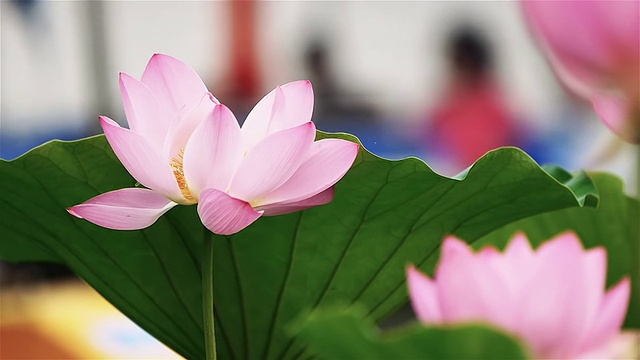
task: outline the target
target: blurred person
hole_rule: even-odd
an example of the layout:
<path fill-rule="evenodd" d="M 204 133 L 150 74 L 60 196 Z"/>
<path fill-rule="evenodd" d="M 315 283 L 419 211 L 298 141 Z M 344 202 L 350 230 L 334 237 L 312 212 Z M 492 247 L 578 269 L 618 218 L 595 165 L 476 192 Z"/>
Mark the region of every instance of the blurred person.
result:
<path fill-rule="evenodd" d="M 431 157 L 436 157 L 435 162 L 442 165 L 438 170 L 447 175 L 453 175 L 468 167 L 488 151 L 503 146 L 516 145 L 519 139 L 516 123 L 493 73 L 494 59 L 489 43 L 479 31 L 464 26 L 454 31 L 447 44 L 447 57 L 449 69 L 449 79 L 442 97 L 428 116 L 430 121 L 426 136 L 426 143 Z"/>
<path fill-rule="evenodd" d="M 356 93 L 341 87 L 335 79 L 336 69 L 331 61 L 331 54 L 329 47 L 325 41 L 317 39 L 310 41 L 303 55 L 303 61 L 307 76 L 313 85 L 315 100 L 313 118 L 319 130 L 331 132 L 346 132 L 357 136 L 366 149 L 378 155 L 390 158 L 401 158 L 416 153 L 413 148 L 409 147 L 394 122 L 382 118 L 375 107 L 370 103 L 363 99 L 362 93 Z"/>
<path fill-rule="evenodd" d="M 355 100 L 355 94 L 350 94 L 339 87 L 334 78 L 334 70 L 331 63 L 329 49 L 324 41 L 315 40 L 310 43 L 304 54 L 304 64 L 310 80 L 313 85 L 315 99 L 314 112 L 314 121 L 323 129 L 335 131 L 346 131 L 354 125 L 359 128 L 365 125 L 373 125 L 376 120 L 376 115 L 372 106 Z M 339 128 L 344 126 L 348 128 Z"/>
<path fill-rule="evenodd" d="M 26 19 L 30 20 L 33 15 L 34 17 L 34 12 L 37 6 L 39 5 L 37 0 L 11 0 L 10 3 L 14 4 L 17 8 L 22 16 Z"/>

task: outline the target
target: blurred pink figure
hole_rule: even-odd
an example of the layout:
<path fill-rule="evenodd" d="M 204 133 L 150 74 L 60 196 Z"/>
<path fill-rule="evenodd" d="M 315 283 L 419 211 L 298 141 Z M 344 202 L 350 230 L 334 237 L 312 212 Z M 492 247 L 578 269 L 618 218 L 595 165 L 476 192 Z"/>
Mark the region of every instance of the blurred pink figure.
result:
<path fill-rule="evenodd" d="M 523 6 L 525 15 L 534 33 L 541 44 L 558 76 L 568 88 L 591 102 L 595 111 L 607 126 L 626 141 L 636 143 L 640 141 L 640 2 L 636 0 L 627 1 L 524 1 Z"/>
<path fill-rule="evenodd" d="M 630 282 L 628 278 L 623 279 L 609 291 L 605 291 L 607 260 L 606 252 L 602 247 L 585 250 L 577 236 L 571 232 L 566 232 L 542 244 L 537 250 L 533 250 L 524 234 L 515 235 L 503 253 L 489 246 L 476 253 L 466 242 L 450 236 L 443 242 L 441 257 L 433 279 L 426 276 L 412 266 L 408 268 L 407 278 L 412 305 L 419 319 L 426 324 L 456 324 L 480 321 L 494 325 L 516 335 L 526 343 L 536 359 L 570 359 L 587 358 L 610 359 L 624 356 L 632 340 L 618 336 L 627 310 L 630 292 Z M 626 341 L 620 347 L 620 338 Z"/>
<path fill-rule="evenodd" d="M 513 117 L 505 102 L 501 91 L 490 70 L 492 61 L 489 47 L 477 32 L 469 29 L 463 29 L 455 34 L 450 44 L 449 55 L 451 70 L 451 82 L 443 97 L 430 114 L 432 124 L 429 133 L 429 146 L 434 147 L 437 153 L 447 161 L 447 167 L 457 172 L 470 165 L 487 152 L 500 146 L 515 145 L 517 138 Z"/>

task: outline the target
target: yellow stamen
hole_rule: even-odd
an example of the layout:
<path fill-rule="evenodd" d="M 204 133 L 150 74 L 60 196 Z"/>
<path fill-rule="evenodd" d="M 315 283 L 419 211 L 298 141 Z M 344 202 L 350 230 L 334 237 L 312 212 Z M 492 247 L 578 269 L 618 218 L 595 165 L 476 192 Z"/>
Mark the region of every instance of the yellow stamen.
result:
<path fill-rule="evenodd" d="M 189 204 L 197 202 L 195 198 L 191 192 L 186 181 L 184 174 L 183 164 L 184 150 L 181 148 L 176 158 L 172 158 L 170 164 L 177 182 L 182 194 Z"/>

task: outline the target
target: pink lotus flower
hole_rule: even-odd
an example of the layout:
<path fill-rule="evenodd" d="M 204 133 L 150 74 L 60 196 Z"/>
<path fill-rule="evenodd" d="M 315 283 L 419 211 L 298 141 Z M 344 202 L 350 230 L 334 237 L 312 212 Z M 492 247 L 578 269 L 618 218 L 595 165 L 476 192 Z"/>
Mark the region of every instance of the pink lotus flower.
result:
<path fill-rule="evenodd" d="M 521 338 L 530 348 L 536 358 L 568 359 L 594 356 L 602 358 L 611 358 L 610 346 L 620 329 L 626 313 L 630 291 L 630 281 L 626 277 L 605 294 L 606 262 L 606 251 L 602 248 L 584 250 L 575 233 L 567 232 L 541 245 L 535 252 L 523 234 L 515 235 L 503 254 L 493 247 L 486 247 L 476 253 L 464 242 L 454 237 L 449 237 L 443 242 L 441 257 L 433 280 L 427 277 L 411 266 L 407 269 L 408 287 L 413 307 L 419 319 L 425 324 L 451 324 L 477 321 L 489 323 L 513 333 Z"/>
<path fill-rule="evenodd" d="M 311 119 L 313 104 L 313 91 L 309 81 L 297 81 L 278 87 L 267 95 L 254 107 L 241 129 L 232 112 L 211 95 L 197 74 L 183 62 L 169 56 L 156 54 L 151 58 L 140 81 L 125 74 L 120 75 L 120 87 L 125 110 L 130 129 L 123 128 L 109 118 L 101 117 L 100 121 L 107 139 L 118 158 L 133 177 L 146 188 L 129 188 L 107 192 L 68 209 L 71 214 L 110 229 L 127 230 L 140 229 L 150 226 L 163 214 L 177 204 L 198 204 L 198 212 L 204 225 L 214 233 L 231 234 L 242 230 L 263 215 L 274 215 L 297 211 L 330 202 L 334 195 L 333 185 L 343 177 L 355 160 L 359 146 L 349 141 L 329 139 L 314 142 L 316 131 Z"/>
<path fill-rule="evenodd" d="M 540 41 L 559 77 L 565 85 L 581 96 L 590 100 L 596 112 L 608 127 L 628 142 L 640 143 L 640 4 L 639 0 L 621 1 L 603 1 L 523 1 L 524 12 L 534 33 Z"/>

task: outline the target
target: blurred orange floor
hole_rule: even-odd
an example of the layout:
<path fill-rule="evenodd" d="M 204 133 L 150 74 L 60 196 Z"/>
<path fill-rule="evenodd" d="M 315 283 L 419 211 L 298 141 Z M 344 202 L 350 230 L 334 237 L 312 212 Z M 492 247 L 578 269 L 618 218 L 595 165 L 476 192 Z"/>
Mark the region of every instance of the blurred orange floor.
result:
<path fill-rule="evenodd" d="M 44 285 L 3 289 L 0 295 L 0 359 L 164 359 L 182 359 L 178 355 L 154 339 L 123 315 L 86 284 L 78 281 L 51 285 Z"/>
<path fill-rule="evenodd" d="M 0 360 L 27 359 L 31 360 L 42 359 L 52 360 L 73 359 L 182 359 L 181 357 L 153 338 L 124 316 L 89 286 L 79 281 L 46 285 L 0 289 Z M 624 359 L 640 359 L 640 332 L 627 332 L 626 336 L 635 337 L 635 346 L 630 349 L 628 339 L 612 346 L 623 346 Z"/>

